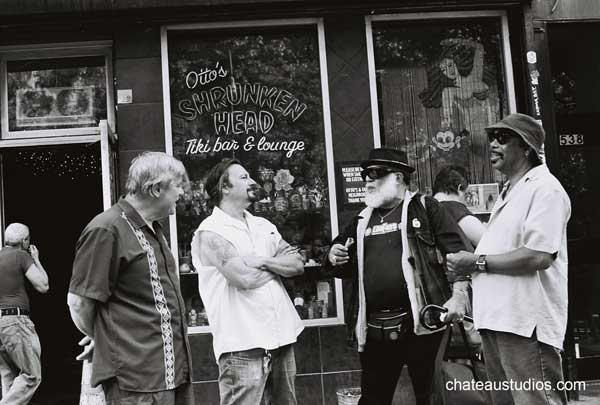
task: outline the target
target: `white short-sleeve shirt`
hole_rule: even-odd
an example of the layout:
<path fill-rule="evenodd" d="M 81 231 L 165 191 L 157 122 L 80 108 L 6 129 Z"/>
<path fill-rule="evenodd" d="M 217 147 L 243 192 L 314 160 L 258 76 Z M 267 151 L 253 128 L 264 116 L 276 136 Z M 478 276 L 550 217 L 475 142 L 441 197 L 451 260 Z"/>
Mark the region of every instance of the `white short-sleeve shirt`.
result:
<path fill-rule="evenodd" d="M 526 274 L 515 274 L 473 273 L 473 312 L 476 328 L 513 333 L 525 337 L 531 337 L 535 329 L 538 341 L 562 349 L 566 329 L 568 296 L 567 287 L 568 268 L 566 227 L 571 213 L 569 197 L 559 182 L 549 171 L 546 165 L 540 165 L 527 172 L 512 188 L 505 198 L 499 197 L 492 211 L 487 230 L 481 238 L 475 253 L 489 255 L 506 253 L 523 247 L 556 255 L 549 268 Z"/>
<path fill-rule="evenodd" d="M 232 243 L 241 256 L 263 256 L 274 257 L 282 238 L 274 225 L 266 219 L 251 215 L 248 211 L 244 212 L 246 223 L 232 217 L 215 206 L 212 214 L 201 223 L 192 240 L 192 262 L 198 273 L 198 285 L 200 294 L 206 309 L 213 337 L 213 347 L 216 360 L 224 353 L 260 348 L 270 350 L 296 342 L 298 336 L 303 329 L 303 325 L 280 278 L 272 280 L 258 288 L 243 290 L 234 286 L 213 266 L 204 265 L 200 259 L 199 245 L 196 239 L 199 231 L 210 231 L 216 233 Z"/>

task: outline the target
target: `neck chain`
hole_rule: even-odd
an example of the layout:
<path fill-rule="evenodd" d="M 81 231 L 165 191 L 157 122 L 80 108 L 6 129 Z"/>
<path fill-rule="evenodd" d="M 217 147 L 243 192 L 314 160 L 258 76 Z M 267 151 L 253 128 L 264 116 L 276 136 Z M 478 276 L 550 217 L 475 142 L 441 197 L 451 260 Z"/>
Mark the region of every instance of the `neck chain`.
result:
<path fill-rule="evenodd" d="M 401 204 L 401 203 L 397 205 L 384 215 L 381 215 L 379 211 L 381 209 L 380 207 L 377 211 L 377 213 L 380 218 L 380 224 L 382 224 L 383 223 L 385 218 L 388 216 L 398 208 Z"/>

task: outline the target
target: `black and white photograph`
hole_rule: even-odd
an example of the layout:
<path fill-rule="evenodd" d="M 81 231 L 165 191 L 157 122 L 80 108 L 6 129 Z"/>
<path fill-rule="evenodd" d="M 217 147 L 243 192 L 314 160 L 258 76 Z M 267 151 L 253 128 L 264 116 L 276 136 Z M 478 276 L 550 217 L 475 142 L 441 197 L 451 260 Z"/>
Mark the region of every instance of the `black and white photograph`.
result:
<path fill-rule="evenodd" d="M 581 0 L 347 0 L 216 0 L 42 1 L 0 0 L 0 405 L 588 405 L 600 403 L 600 259 L 593 253 L 600 244 L 600 143 L 596 135 L 600 113 L 600 52 L 600 2 Z"/>

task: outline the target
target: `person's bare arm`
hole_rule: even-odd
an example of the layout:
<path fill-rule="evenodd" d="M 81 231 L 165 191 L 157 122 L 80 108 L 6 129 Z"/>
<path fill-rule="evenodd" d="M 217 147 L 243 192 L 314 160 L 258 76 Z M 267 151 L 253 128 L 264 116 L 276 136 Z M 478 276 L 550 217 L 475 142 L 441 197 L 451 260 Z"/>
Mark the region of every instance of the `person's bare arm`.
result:
<path fill-rule="evenodd" d="M 96 315 L 96 303 L 93 299 L 85 297 L 72 293 L 68 293 L 67 298 L 67 302 L 72 320 L 76 327 L 84 334 L 90 337 L 93 337 L 94 327 L 94 323 Z"/>
<path fill-rule="evenodd" d="M 482 236 L 486 229 L 485 225 L 477 218 L 471 215 L 467 215 L 459 220 L 458 223 L 459 226 L 463 232 L 474 246 L 477 246 Z"/>
<path fill-rule="evenodd" d="M 27 278 L 31 283 L 36 290 L 41 293 L 46 293 L 49 289 L 49 281 L 48 276 L 40 261 L 39 256 L 39 251 L 34 245 L 30 245 L 30 253 L 32 258 L 34 262 L 27 270 L 25 274 Z"/>
<path fill-rule="evenodd" d="M 259 262 L 250 260 L 245 260 L 231 243 L 216 233 L 208 231 L 203 231 L 198 234 L 198 238 L 200 257 L 202 263 L 216 267 L 221 274 L 234 286 L 240 289 L 253 289 L 261 286 L 274 279 L 276 275 L 262 267 Z"/>
<path fill-rule="evenodd" d="M 278 247 L 275 257 L 259 257 L 261 267 L 263 267 L 286 278 L 303 274 L 304 270 L 304 264 L 301 256 L 296 249 L 283 240 L 281 240 Z"/>
<path fill-rule="evenodd" d="M 94 345 L 93 335 L 94 329 L 94 323 L 96 315 L 96 304 L 94 300 L 89 298 L 77 295 L 78 294 L 68 293 L 67 298 L 67 302 L 72 320 L 75 325 L 85 336 L 79 343 L 80 346 L 84 346 L 83 352 L 76 357 L 77 360 L 83 360 L 92 356 Z"/>

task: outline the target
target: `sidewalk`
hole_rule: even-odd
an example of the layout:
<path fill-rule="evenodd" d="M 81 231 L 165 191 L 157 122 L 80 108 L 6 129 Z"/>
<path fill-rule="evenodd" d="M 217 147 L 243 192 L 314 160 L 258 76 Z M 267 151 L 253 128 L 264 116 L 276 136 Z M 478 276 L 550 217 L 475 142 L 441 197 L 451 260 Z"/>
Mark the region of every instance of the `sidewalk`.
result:
<path fill-rule="evenodd" d="M 575 401 L 569 401 L 569 405 L 577 405 L 581 404 L 584 405 L 600 404 L 600 380 L 596 380 L 592 381 L 586 381 L 586 391 L 580 391 L 579 396 L 579 400 Z"/>

